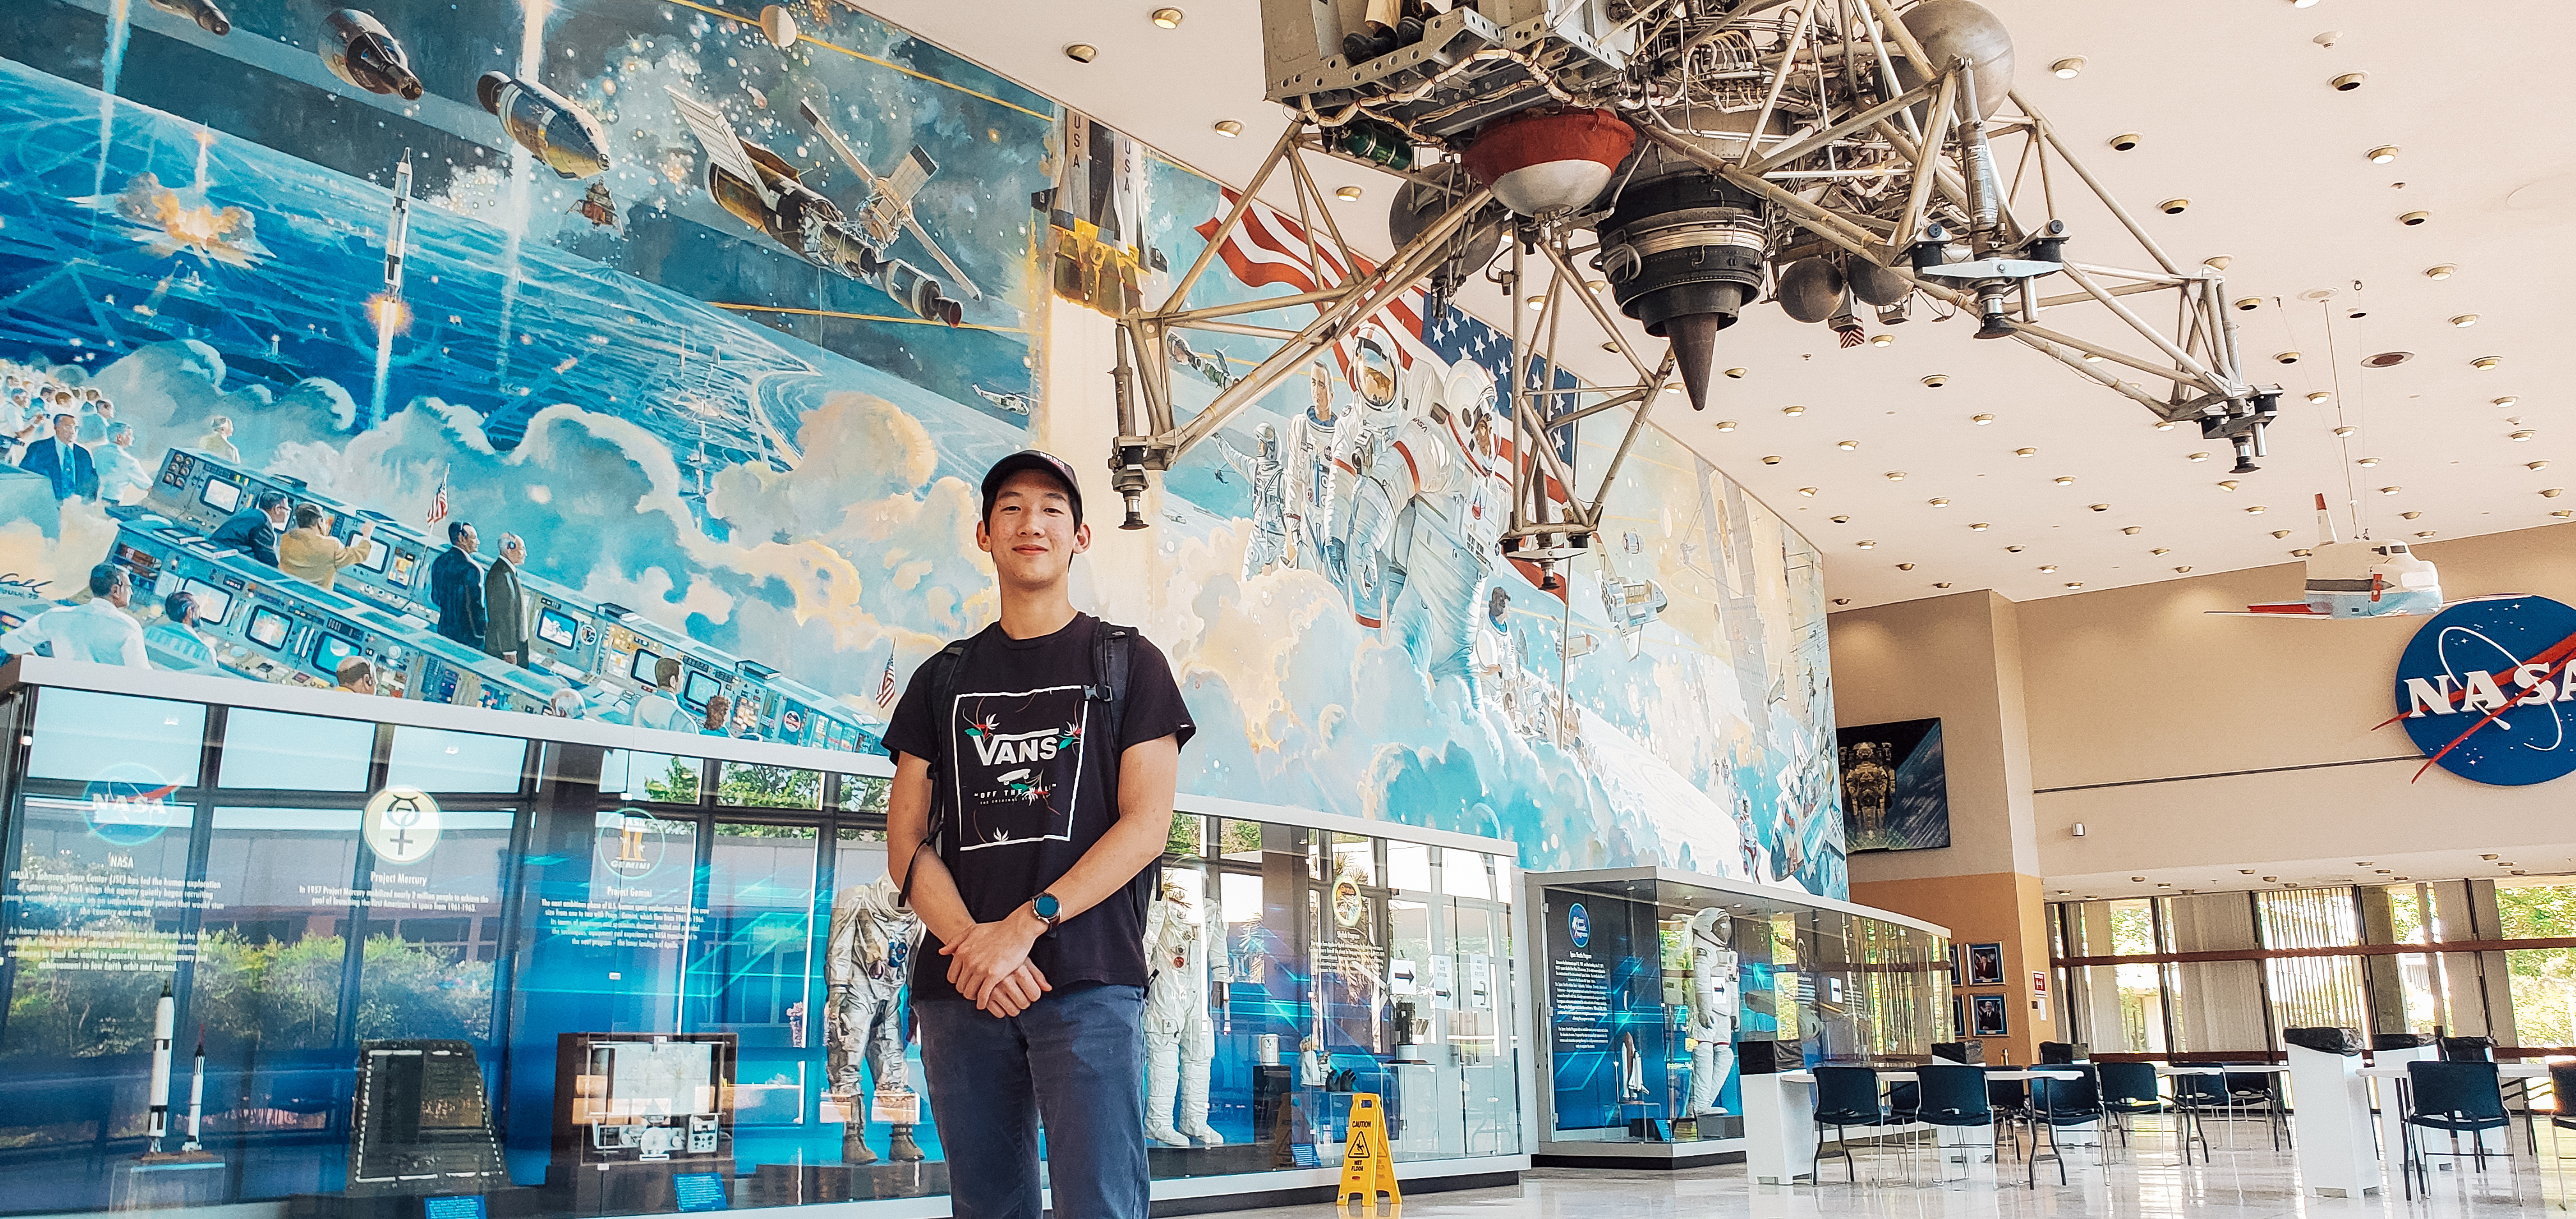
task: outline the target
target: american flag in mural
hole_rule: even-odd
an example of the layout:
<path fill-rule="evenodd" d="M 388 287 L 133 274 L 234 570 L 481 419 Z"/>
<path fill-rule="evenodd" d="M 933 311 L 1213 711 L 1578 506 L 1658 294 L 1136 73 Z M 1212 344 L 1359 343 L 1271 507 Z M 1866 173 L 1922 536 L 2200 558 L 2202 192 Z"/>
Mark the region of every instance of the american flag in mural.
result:
<path fill-rule="evenodd" d="M 1242 223 L 1219 245 L 1219 257 L 1238 280 L 1250 287 L 1285 285 L 1300 293 L 1338 286 L 1376 270 L 1376 263 L 1352 254 L 1347 263 L 1325 238 L 1309 242 L 1309 233 L 1298 221 L 1255 199 L 1246 210 Z M 1398 365 L 1410 369 L 1417 359 L 1434 355 L 1424 341 L 1426 297 L 1421 287 L 1410 287 L 1369 318 L 1393 340 Z M 1347 338 L 1334 345 L 1335 356 L 1347 373 L 1352 357 L 1352 340 Z M 1222 220 L 1222 213 L 1198 225 L 1195 231 L 1204 239 L 1213 239 Z M 1223 191 L 1223 205 L 1230 210 L 1240 195 L 1231 189 Z"/>
<path fill-rule="evenodd" d="M 890 645 L 888 656 L 884 667 L 876 699 L 881 708 L 890 707 L 893 701 L 896 691 L 895 657 L 893 649 Z"/>
<path fill-rule="evenodd" d="M 435 492 L 432 503 L 426 516 L 426 523 L 434 526 L 445 520 L 449 511 L 448 470 L 443 470 L 441 480 Z"/>

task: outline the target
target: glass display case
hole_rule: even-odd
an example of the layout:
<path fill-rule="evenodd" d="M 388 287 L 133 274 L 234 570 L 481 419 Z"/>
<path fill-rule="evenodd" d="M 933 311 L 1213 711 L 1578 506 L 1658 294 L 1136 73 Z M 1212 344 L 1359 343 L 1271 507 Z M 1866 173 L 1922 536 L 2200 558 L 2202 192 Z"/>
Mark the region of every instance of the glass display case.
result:
<path fill-rule="evenodd" d="M 1534 1164 L 1576 1166 L 1662 1161 L 1687 1166 L 1736 1158 L 1744 1146 L 1735 1043 L 1753 1039 L 1797 1044 L 1807 1061 L 1928 1061 L 1933 1043 L 1949 1036 L 1948 930 L 1892 913 L 1745 882 L 1652 868 L 1525 874 L 1524 904 L 1539 925 L 1531 971 L 1546 1060 Z"/>
<path fill-rule="evenodd" d="M 466 1214 L 514 1219 L 936 1197 L 947 1190 L 941 1132 L 909 1028 L 904 964 L 918 928 L 885 882 L 886 758 L 335 693 L 150 675 L 150 687 L 103 668 L 29 657 L 0 682 L 0 854 L 0 1172 L 13 1181 L 0 1214 L 265 1202 L 303 1219 Z M 1336 1180 L 1353 1093 L 1380 1094 L 1401 1174 L 1485 1179 L 1528 1166 L 1521 1123 L 1527 1080 L 1510 843 L 1280 808 L 1182 796 L 1149 920 L 1148 1132 L 1157 1199 L 1323 1187 Z M 405 1178 L 373 1167 L 426 1157 L 470 1168 Z M 473 1202 L 466 1210 L 386 1201 L 389 1194 Z"/>

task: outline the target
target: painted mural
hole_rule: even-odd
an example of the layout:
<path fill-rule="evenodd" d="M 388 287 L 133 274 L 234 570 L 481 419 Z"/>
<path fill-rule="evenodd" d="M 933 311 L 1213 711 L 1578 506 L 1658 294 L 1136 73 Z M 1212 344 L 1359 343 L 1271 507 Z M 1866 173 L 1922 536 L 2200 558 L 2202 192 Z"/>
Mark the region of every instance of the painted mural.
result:
<path fill-rule="evenodd" d="M 1051 316 L 1160 298 L 1228 203 L 1222 190 L 1115 133 L 833 0 L 752 9 L 661 0 L 483 0 L 342 10 L 281 0 L 196 1 L 26 0 L 0 14 L 0 400 L 0 618 L 19 643 L 79 646 L 54 604 L 83 600 L 94 563 L 123 563 L 155 666 L 396 695 L 849 749 L 872 749 L 896 690 L 922 658 L 991 618 L 990 571 L 972 545 L 976 477 L 993 458 L 1041 439 L 1091 469 L 1107 431 L 1052 417 L 1042 379 Z M 1686 447 L 1650 430 L 1620 475 L 1617 528 L 1552 591 L 1496 555 L 1508 473 L 1508 343 L 1484 323 L 1407 298 L 1187 456 L 1156 495 L 1154 528 L 1086 559 L 1080 596 L 1105 616 L 1139 625 L 1172 656 L 1202 731 L 1183 761 L 1189 790 L 1513 837 L 1531 868 L 1656 863 L 1842 895 L 1846 888 L 1818 558 L 1799 535 Z M 1339 272 L 1306 263 L 1291 220 L 1266 213 L 1192 299 L 1253 299 Z M 1204 401 L 1262 357 L 1261 341 L 1219 335 L 1166 353 Z M 1578 461 L 1600 459 L 1615 436 L 1562 438 Z"/>

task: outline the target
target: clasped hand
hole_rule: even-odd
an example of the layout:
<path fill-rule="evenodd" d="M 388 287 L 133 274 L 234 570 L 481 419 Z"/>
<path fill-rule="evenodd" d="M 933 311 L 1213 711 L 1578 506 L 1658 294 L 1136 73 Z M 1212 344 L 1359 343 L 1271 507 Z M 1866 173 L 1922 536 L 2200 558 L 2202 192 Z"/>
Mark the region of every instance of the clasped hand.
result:
<path fill-rule="evenodd" d="M 946 975 L 962 996 L 998 1018 L 1016 1016 L 1034 1004 L 1052 986 L 1026 957 L 1035 936 L 1019 927 L 1014 917 L 1002 921 L 976 924 L 955 942 L 941 946 L 940 953 L 951 958 Z"/>

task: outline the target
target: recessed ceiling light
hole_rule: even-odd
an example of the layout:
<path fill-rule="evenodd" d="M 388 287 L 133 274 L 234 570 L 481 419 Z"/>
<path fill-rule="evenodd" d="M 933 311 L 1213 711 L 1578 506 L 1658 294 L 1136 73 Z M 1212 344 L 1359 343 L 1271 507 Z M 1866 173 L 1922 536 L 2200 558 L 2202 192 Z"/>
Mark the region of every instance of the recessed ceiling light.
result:
<path fill-rule="evenodd" d="M 1850 451 L 1854 450 L 1858 447 L 1859 441 L 1852 439 L 1844 439 L 1836 442 L 1836 447 L 1843 451 Z"/>
<path fill-rule="evenodd" d="M 2358 89 L 2366 79 L 2367 72 L 2353 72 L 2337 76 L 2329 83 L 2338 91 L 2352 91 Z"/>
<path fill-rule="evenodd" d="M 1525 298 L 1525 306 L 1534 311 L 1542 309 L 1545 303 L 1545 297 L 1541 295 L 1533 295 Z M 1358 188 L 1346 188 L 1345 189 L 1355 190 Z"/>
<path fill-rule="evenodd" d="M 1849 605 L 1851 598 L 1833 598 L 1833 604 L 1838 605 Z"/>
<path fill-rule="evenodd" d="M 2109 142 L 2111 147 L 2118 151 L 2127 151 L 2132 150 L 2142 142 L 2142 133 L 2122 133 L 2111 138 Z"/>
<path fill-rule="evenodd" d="M 2492 404 L 2499 407 L 2510 407 L 2518 403 L 2518 396 L 2502 396 L 2492 400 Z"/>
<path fill-rule="evenodd" d="M 1173 6 L 1154 9 L 1150 16 L 1152 21 L 1161 28 L 1170 29 L 1176 28 L 1182 23 L 1184 16 L 1183 11 Z"/>
<path fill-rule="evenodd" d="M 1882 332 L 1871 337 L 1871 345 L 1882 347 L 1891 346 L 1895 341 L 1895 337 L 1892 333 Z"/>
<path fill-rule="evenodd" d="M 1782 408 L 1782 414 L 1789 416 L 1800 416 L 1804 414 L 1807 409 L 1802 405 L 1793 405 Z"/>
<path fill-rule="evenodd" d="M 1797 493 L 1803 497 L 1807 497 L 1811 498 L 1818 494 L 1819 489 L 1815 487 L 1802 487 L 1797 489 Z"/>
<path fill-rule="evenodd" d="M 1990 523 L 1982 522 L 1974 522 L 1968 527 L 1973 531 L 1986 531 L 1991 528 Z"/>
<path fill-rule="evenodd" d="M 1983 426 L 1992 423 L 1996 417 L 1991 414 L 1982 413 L 1970 416 L 1972 424 Z"/>
<path fill-rule="evenodd" d="M 1607 283 L 1603 280 L 1587 280 L 1585 286 L 1587 291 L 1597 296 L 1607 288 Z"/>
<path fill-rule="evenodd" d="M 2057 486 L 2070 486 L 2077 480 L 2072 476 L 2058 476 L 2052 480 Z"/>
<path fill-rule="evenodd" d="M 2530 470 L 2536 471 L 2544 469 L 2548 467 L 2550 463 L 2546 460 L 2536 460 L 2525 464 L 2526 468 Z"/>
<path fill-rule="evenodd" d="M 1937 589 L 1947 589 L 1953 586 L 1952 582 L 1946 581 L 1941 582 L 1935 582 L 1934 587 Z"/>
<path fill-rule="evenodd" d="M 2170 553 L 2170 548 L 2165 548 L 2159 547 L 2151 550 L 2151 555 L 2160 557 L 2166 554 Z"/>
<path fill-rule="evenodd" d="M 2235 307 L 2243 311 L 2250 311 L 2258 309 L 2262 303 L 2259 297 L 2242 298 L 2235 302 Z"/>
<path fill-rule="evenodd" d="M 1901 571 L 1910 571 L 1915 569 L 1917 564 L 1910 562 L 1896 564 L 1897 568 Z"/>
<path fill-rule="evenodd" d="M 2284 539 L 2291 535 L 2291 531 L 2285 530 L 2276 530 L 2270 535 L 2276 539 Z"/>
<path fill-rule="evenodd" d="M 2008 553 L 2020 553 L 2026 548 L 2020 545 L 2010 545 L 2005 548 Z"/>
<path fill-rule="evenodd" d="M 1921 383 L 1928 388 L 1936 389 L 1946 385 L 1948 378 L 1945 374 L 1932 374 L 1922 378 Z"/>
<path fill-rule="evenodd" d="M 2077 581 L 2064 582 L 2064 587 L 2070 589 L 2079 589 L 2085 586 L 2083 582 Z"/>
<path fill-rule="evenodd" d="M 2559 509 L 2549 513 L 2550 517 L 2562 519 L 2576 517 L 2576 510 L 2566 509 Z"/>
<path fill-rule="evenodd" d="M 2147 878 L 2143 876 L 2132 876 L 2130 879 L 2132 883 L 2144 883 Z"/>
<path fill-rule="evenodd" d="M 2472 367 L 2480 371 L 2491 370 L 2499 366 L 2502 362 L 2501 356 L 2483 356 L 2471 361 Z"/>
<path fill-rule="evenodd" d="M 2313 553 L 2312 549 L 2300 548 L 2289 552 L 2292 557 L 2305 558 L 2312 557 Z"/>
<path fill-rule="evenodd" d="M 2419 518 L 2422 514 L 2420 510 L 2412 510 L 2400 513 L 2401 518 L 2407 520 L 2414 520 Z"/>
<path fill-rule="evenodd" d="M 1883 477 L 1889 481 L 1902 481 L 1906 477 L 1906 473 L 1902 471 L 1887 471 Z"/>
<path fill-rule="evenodd" d="M 2274 359 L 2280 364 L 2290 364 L 2298 362 L 2302 357 L 2298 351 L 2284 351 L 2275 354 Z"/>
<path fill-rule="evenodd" d="M 1950 506 L 1950 500 L 1946 498 L 1936 497 L 1927 501 L 1928 506 L 1938 509 Z"/>
<path fill-rule="evenodd" d="M 2173 569 L 2177 574 L 2187 574 L 2193 570 L 2192 566 L 2186 565 L 2178 566 Z"/>
<path fill-rule="evenodd" d="M 2468 314 L 2457 315 L 2449 319 L 2450 323 L 2455 327 L 2463 328 L 2474 325 L 2479 319 L 2479 315 L 2472 313 Z"/>
<path fill-rule="evenodd" d="M 2058 570 L 2057 565 L 2051 564 L 2042 565 L 2037 569 L 2043 573 L 2052 573 Z"/>
<path fill-rule="evenodd" d="M 1344 201 L 1355 201 L 1361 198 L 1364 193 L 1363 188 L 1357 185 L 1344 185 L 1335 190 L 1336 197 Z"/>
<path fill-rule="evenodd" d="M 2167 214 L 2180 214 L 2188 208 L 2190 201 L 2184 197 L 2175 197 L 2162 201 L 2157 205 L 2160 210 Z"/>
<path fill-rule="evenodd" d="M 2211 454 L 2204 452 L 2195 452 L 2187 455 L 2187 460 L 2194 462 L 2199 462 L 2207 460 Z"/>
<path fill-rule="evenodd" d="M 1078 63 L 1090 63 L 1096 59 L 1098 52 L 1095 46 L 1085 43 L 1067 44 L 1061 51 L 1066 57 Z"/>
<path fill-rule="evenodd" d="M 2222 480 L 2215 485 L 2223 491 L 2231 492 L 2237 489 L 2240 485 L 2238 481 L 2234 480 Z"/>
<path fill-rule="evenodd" d="M 1677 394 L 1682 392 L 1683 388 L 1682 384 L 1677 380 L 1664 386 L 1664 392 L 1672 394 Z"/>
<path fill-rule="evenodd" d="M 2372 149 L 2366 154 L 2371 162 L 2381 164 L 2393 161 L 2398 155 L 2400 151 L 2399 147 L 2392 145 L 2383 145 Z"/>
<path fill-rule="evenodd" d="M 2397 218 L 2401 224 L 2408 226 L 2419 226 L 2429 221 L 2430 217 L 2429 211 L 2417 210 L 2402 214 Z"/>
<path fill-rule="evenodd" d="M 2373 457 L 2365 457 L 2357 460 L 2357 464 L 2365 468 L 2374 467 L 2380 464 L 2380 459 Z"/>
<path fill-rule="evenodd" d="M 2090 352 L 2085 352 L 2082 357 L 2085 362 L 2100 362 L 2101 358 L 2098 354 Z"/>
<path fill-rule="evenodd" d="M 1231 119 L 1223 119 L 1213 124 L 1213 129 L 1217 135 L 1229 138 L 1239 137 L 1243 129 L 1243 125 L 1240 121 Z"/>
<path fill-rule="evenodd" d="M 1722 432 L 1730 432 L 1736 429 L 1739 425 L 1738 421 L 1730 420 L 1722 420 L 1715 425 L 1715 430 Z"/>
<path fill-rule="evenodd" d="M 2054 62 L 2051 69 L 2058 78 L 2070 79 L 2078 76 L 2086 63 L 2085 57 L 2072 55 Z"/>
<path fill-rule="evenodd" d="M 2091 511 L 2100 512 L 2105 512 L 2109 511 L 2111 506 L 2107 503 L 2098 503 L 2089 506 Z"/>
<path fill-rule="evenodd" d="M 2249 514 L 2260 514 L 2267 511 L 2267 506 L 2263 505 L 2251 505 L 2246 507 L 2243 511 Z"/>
<path fill-rule="evenodd" d="M 2132 525 L 2123 528 L 2121 532 L 2125 535 L 2133 536 L 2143 531 L 2141 526 Z"/>
<path fill-rule="evenodd" d="M 2030 447 L 2019 448 L 2014 451 L 2017 457 L 2028 458 L 2036 456 L 2038 449 Z"/>
<path fill-rule="evenodd" d="M 2419 539 L 2429 539 L 2436 536 L 2436 531 L 2426 530 L 2417 532 L 2413 535 Z"/>
<path fill-rule="evenodd" d="M 2358 428 L 2347 425 L 2332 429 L 2332 434 L 2337 437 L 2348 437 L 2357 433 Z"/>
<path fill-rule="evenodd" d="M 2508 438 L 2515 441 L 2528 441 L 2536 436 L 2536 430 L 2526 428 L 2509 433 Z"/>
<path fill-rule="evenodd" d="M 2549 488 L 2541 491 L 2540 494 L 2545 498 L 2559 498 L 2563 493 L 2563 488 Z"/>
<path fill-rule="evenodd" d="M 1775 465 L 1780 464 L 1783 459 L 1780 455 L 1766 455 L 1761 459 L 1764 465 Z"/>
<path fill-rule="evenodd" d="M 1724 375 L 1730 379 L 1743 379 L 1747 374 L 1748 369 L 1741 367 L 1731 367 L 1724 370 Z"/>
<path fill-rule="evenodd" d="M 2331 399 L 2332 395 L 2330 391 L 2317 390 L 2307 393 L 2307 400 L 2313 403 L 2322 403 Z"/>
<path fill-rule="evenodd" d="M 1875 544 L 1874 540 L 1863 540 L 1856 543 L 1859 549 L 1869 549 L 1874 548 Z"/>
<path fill-rule="evenodd" d="M 1851 518 L 1847 515 L 1836 515 L 1828 518 L 1831 523 L 1840 524 L 1848 523 Z"/>
<path fill-rule="evenodd" d="M 2374 354 L 2365 358 L 2360 362 L 2366 367 L 2376 369 L 2393 367 L 2404 363 L 2411 359 L 2413 353 L 2405 351 L 2391 351 Z"/>
<path fill-rule="evenodd" d="M 2428 277 L 2438 280 L 2450 278 L 2459 270 L 2455 264 L 2439 264 L 2426 269 L 2423 273 Z"/>
<path fill-rule="evenodd" d="M 2175 426 L 2175 422 L 2171 420 L 2158 420 L 2152 424 L 2154 430 L 2163 431 L 2170 430 Z"/>

